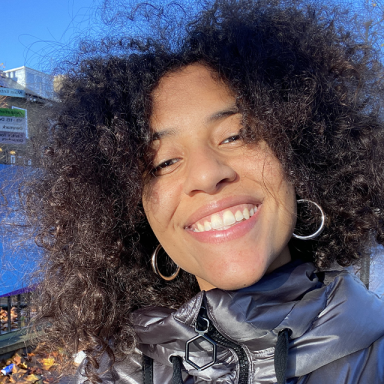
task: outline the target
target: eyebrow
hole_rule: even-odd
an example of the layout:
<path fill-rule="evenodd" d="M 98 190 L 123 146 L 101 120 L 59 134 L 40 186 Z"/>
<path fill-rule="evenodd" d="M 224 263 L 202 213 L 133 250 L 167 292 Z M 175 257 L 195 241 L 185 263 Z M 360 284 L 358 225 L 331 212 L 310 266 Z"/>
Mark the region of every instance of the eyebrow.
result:
<path fill-rule="evenodd" d="M 230 107 L 220 111 L 216 112 L 208 117 L 206 121 L 207 123 L 211 123 L 219 120 L 233 115 L 239 113 L 239 108 L 235 105 L 230 106 Z M 177 134 L 177 130 L 174 128 L 168 128 L 170 129 L 165 129 L 160 131 L 154 132 L 153 136 L 152 137 L 152 141 L 160 140 L 162 138 L 169 136 L 174 136 Z"/>
<path fill-rule="evenodd" d="M 239 113 L 239 110 L 237 106 L 235 105 L 232 106 L 226 109 L 215 113 L 209 117 L 208 117 L 207 121 L 208 123 L 216 121 L 230 116 L 235 114 Z"/>

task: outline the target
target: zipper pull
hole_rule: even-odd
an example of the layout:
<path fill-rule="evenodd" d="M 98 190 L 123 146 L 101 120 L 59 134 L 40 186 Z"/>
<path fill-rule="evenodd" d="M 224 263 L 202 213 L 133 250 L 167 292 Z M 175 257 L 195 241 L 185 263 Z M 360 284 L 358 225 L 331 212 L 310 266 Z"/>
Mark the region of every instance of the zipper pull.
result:
<path fill-rule="evenodd" d="M 208 318 L 204 317 L 200 314 L 199 315 L 195 325 L 195 331 L 197 335 L 186 342 L 185 349 L 185 361 L 192 365 L 196 369 L 200 371 L 204 370 L 209 367 L 216 363 L 217 355 L 217 346 L 216 342 L 211 339 L 207 334 L 209 330 L 210 322 Z M 190 345 L 194 342 L 201 338 L 208 342 L 212 347 L 212 351 L 207 350 L 206 351 L 207 353 L 212 352 L 212 361 L 202 366 L 200 366 L 193 362 L 190 358 Z M 199 324 L 206 322 L 206 328 L 202 330 L 198 329 Z"/>

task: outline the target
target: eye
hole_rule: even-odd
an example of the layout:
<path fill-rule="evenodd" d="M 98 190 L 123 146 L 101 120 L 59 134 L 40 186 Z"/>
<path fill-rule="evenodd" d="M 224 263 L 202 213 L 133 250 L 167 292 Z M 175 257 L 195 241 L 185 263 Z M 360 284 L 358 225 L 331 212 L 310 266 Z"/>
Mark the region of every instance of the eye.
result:
<path fill-rule="evenodd" d="M 157 176 L 159 176 L 168 173 L 168 169 L 173 165 L 175 164 L 180 160 L 176 158 L 174 159 L 170 159 L 163 162 L 156 166 L 151 172 L 152 175 Z"/>
<path fill-rule="evenodd" d="M 221 144 L 225 144 L 237 141 L 241 139 L 240 135 L 238 134 L 236 135 L 234 135 L 229 137 L 221 142 Z"/>

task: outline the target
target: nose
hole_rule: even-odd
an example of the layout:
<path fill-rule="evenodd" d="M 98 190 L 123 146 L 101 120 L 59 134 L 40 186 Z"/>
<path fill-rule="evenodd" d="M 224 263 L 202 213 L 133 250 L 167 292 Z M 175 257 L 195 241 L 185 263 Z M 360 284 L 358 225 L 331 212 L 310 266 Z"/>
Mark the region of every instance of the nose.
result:
<path fill-rule="evenodd" d="M 236 180 L 237 178 L 237 172 L 230 165 L 226 159 L 221 156 L 212 149 L 205 147 L 194 150 L 189 157 L 186 170 L 186 176 L 184 182 L 184 193 L 191 195 L 197 192 L 204 192 L 208 194 L 213 194 L 219 191 L 223 186 Z"/>

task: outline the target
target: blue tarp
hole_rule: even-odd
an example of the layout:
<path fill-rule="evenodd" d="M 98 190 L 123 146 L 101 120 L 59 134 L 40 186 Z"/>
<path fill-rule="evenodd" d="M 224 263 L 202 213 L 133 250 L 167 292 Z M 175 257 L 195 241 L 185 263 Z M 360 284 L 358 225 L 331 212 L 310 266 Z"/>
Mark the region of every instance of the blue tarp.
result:
<path fill-rule="evenodd" d="M 33 285 L 36 281 L 32 278 L 32 274 L 36 269 L 37 264 L 39 257 L 39 250 L 30 236 L 24 228 L 25 221 L 18 208 L 16 200 L 20 179 L 31 174 L 35 170 L 31 167 L 22 167 L 0 164 L 0 189 L 1 193 L 0 202 L 1 211 L 0 228 L 0 296 L 6 295 L 14 291 L 25 289 Z"/>

